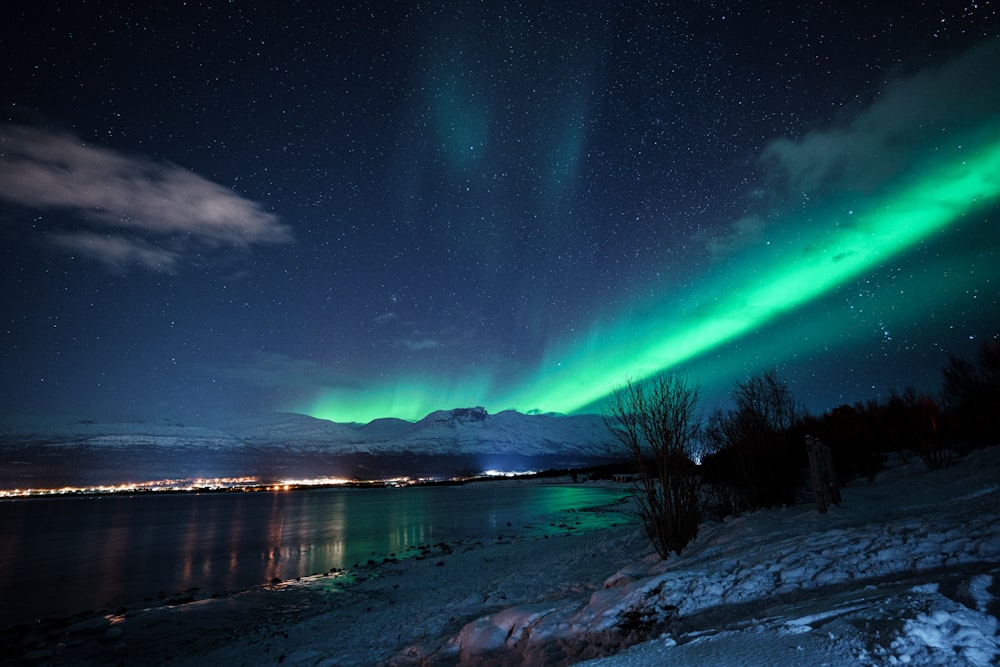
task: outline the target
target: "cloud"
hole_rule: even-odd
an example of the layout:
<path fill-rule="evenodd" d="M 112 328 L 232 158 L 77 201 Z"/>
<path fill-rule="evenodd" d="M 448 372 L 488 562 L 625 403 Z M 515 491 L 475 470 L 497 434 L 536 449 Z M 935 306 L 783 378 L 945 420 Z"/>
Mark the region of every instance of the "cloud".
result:
<path fill-rule="evenodd" d="M 770 177 L 788 186 L 795 196 L 838 189 L 863 193 L 873 191 L 900 174 L 911 172 L 922 161 L 942 159 L 947 151 L 974 147 L 982 142 L 979 131 L 997 132 L 1000 125 L 1000 80 L 995 76 L 996 63 L 1000 61 L 1000 39 L 989 39 L 946 62 L 926 67 L 909 76 L 888 83 L 870 105 L 843 116 L 828 126 L 813 129 L 798 140 L 783 138 L 772 141 L 762 152 L 760 159 Z M 711 260 L 715 261 L 753 243 L 762 236 L 769 223 L 768 219 L 750 215 L 735 221 L 707 240 L 705 246 Z M 751 193 L 751 199 L 761 200 L 768 192 Z"/>
<path fill-rule="evenodd" d="M 396 345 L 413 351 L 420 351 L 438 349 L 444 346 L 441 341 L 428 337 L 409 337 L 396 340 Z"/>
<path fill-rule="evenodd" d="M 432 333 L 416 328 L 416 322 L 402 320 L 398 313 L 387 311 L 373 317 L 375 325 L 384 326 L 392 324 L 393 333 L 398 332 L 397 337 L 391 340 L 392 346 L 398 349 L 404 349 L 412 351 L 422 351 L 438 349 L 445 346 L 443 342 L 435 338 Z"/>
<path fill-rule="evenodd" d="M 932 146 L 944 145 L 956 148 L 970 138 L 966 133 L 983 124 L 996 122 L 996 112 L 1000 105 L 1000 82 L 995 73 L 1000 58 L 1000 39 L 990 39 L 943 64 L 925 68 L 911 76 L 888 85 L 868 108 L 827 128 L 811 131 L 797 141 L 785 138 L 769 143 L 762 155 L 762 160 L 786 178 L 795 190 L 809 192 L 828 185 L 839 184 L 854 188 L 867 188 L 876 186 L 905 168 L 911 167 L 914 156 Z"/>
<path fill-rule="evenodd" d="M 111 270 L 119 270 L 124 266 L 139 264 L 155 271 L 172 273 L 180 258 L 179 253 L 172 249 L 160 247 L 142 239 L 127 237 L 123 235 L 114 236 L 87 231 L 52 232 L 48 237 L 52 244 L 68 251 L 73 254 L 80 255 L 105 264 Z"/>
<path fill-rule="evenodd" d="M 360 386 L 356 378 L 345 375 L 312 360 L 295 358 L 280 354 L 269 354 L 261 353 L 251 360 L 232 366 L 216 369 L 219 376 L 235 380 L 252 387 L 309 390 L 324 388 L 356 388 Z"/>
<path fill-rule="evenodd" d="M 47 132 L 22 125 L 0 125 L 0 198 L 33 209 L 61 209 L 73 212 L 84 231 L 56 231 L 48 237 L 54 246 L 75 251 L 112 267 L 131 262 L 155 271 L 172 271 L 185 254 L 220 249 L 246 249 L 257 244 L 292 242 L 291 229 L 260 205 L 177 165 L 89 145 L 67 133 Z"/>
<path fill-rule="evenodd" d="M 724 232 L 709 239 L 707 246 L 712 261 L 717 260 L 741 248 L 753 243 L 760 238 L 765 227 L 765 222 L 757 216 L 747 216 L 734 221 Z"/>

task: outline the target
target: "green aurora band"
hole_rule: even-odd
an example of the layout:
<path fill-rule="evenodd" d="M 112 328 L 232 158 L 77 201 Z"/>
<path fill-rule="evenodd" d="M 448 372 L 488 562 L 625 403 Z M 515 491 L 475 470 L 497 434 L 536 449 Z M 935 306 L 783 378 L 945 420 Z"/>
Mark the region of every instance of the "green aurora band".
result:
<path fill-rule="evenodd" d="M 993 142 L 976 153 L 935 170 L 912 185 L 874 205 L 865 215 L 850 215 L 850 224 L 842 224 L 843 212 L 811 226 L 815 236 L 802 246 L 806 249 L 789 257 L 787 251 L 753 262 L 754 269 L 740 281 L 726 275 L 705 293 L 716 295 L 712 303 L 688 312 L 670 312 L 665 317 L 620 323 L 611 335 L 598 334 L 583 349 L 577 350 L 552 373 L 535 379 L 529 390 L 511 397 L 511 404 L 543 407 L 550 411 L 572 413 L 600 403 L 614 386 L 628 377 L 640 380 L 659 371 L 676 367 L 735 338 L 750 333 L 791 310 L 804 305 L 912 247 L 1000 194 L 1000 142 Z M 766 273 L 759 270 L 761 266 L 775 267 Z M 610 339 L 615 340 L 614 347 L 603 344 Z"/>
<path fill-rule="evenodd" d="M 749 335 L 791 311 L 802 307 L 921 243 L 973 211 L 993 204 L 1000 193 L 1000 140 L 992 140 L 942 166 L 930 168 L 904 186 L 865 205 L 815 215 L 797 231 L 795 242 L 779 239 L 750 251 L 737 272 L 731 263 L 712 272 L 701 285 L 691 288 L 684 303 L 671 294 L 668 303 L 649 303 L 641 315 L 624 314 L 603 325 L 598 323 L 585 340 L 550 348 L 537 373 L 513 392 L 497 394 L 490 372 L 436 387 L 426 379 L 396 382 L 361 394 L 330 390 L 303 412 L 334 421 L 363 421 L 390 416 L 416 420 L 436 408 L 480 404 L 493 411 L 505 409 L 566 413 L 596 412 L 612 389 L 626 378 L 640 380 L 662 370 L 673 369 L 731 341 Z"/>

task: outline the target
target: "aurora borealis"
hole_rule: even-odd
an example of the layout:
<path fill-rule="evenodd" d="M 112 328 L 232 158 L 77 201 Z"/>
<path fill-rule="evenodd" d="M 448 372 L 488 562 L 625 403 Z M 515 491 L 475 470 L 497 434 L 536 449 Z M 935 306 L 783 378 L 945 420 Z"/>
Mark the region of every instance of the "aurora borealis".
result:
<path fill-rule="evenodd" d="M 760 259 L 760 265 L 778 268 L 757 271 L 759 277 L 743 276 L 733 285 L 717 288 L 722 297 L 692 317 L 682 313 L 643 322 L 642 329 L 630 328 L 618 336 L 616 345 L 596 343 L 580 355 L 588 368 L 599 369 L 594 378 L 581 371 L 584 382 L 561 381 L 533 389 L 529 399 L 570 412 L 599 403 L 605 393 L 600 388 L 613 384 L 616 377 L 645 377 L 663 369 L 676 368 L 700 354 L 720 346 L 820 296 L 906 250 L 951 223 L 968 210 L 988 204 L 1000 194 L 1000 143 L 987 147 L 971 162 L 948 166 L 911 189 L 885 201 L 859 217 L 859 222 L 815 240 L 816 251 L 787 260 L 778 252 L 773 264 Z M 629 345 L 629 339 L 635 341 L 638 330 L 644 345 Z"/>
<path fill-rule="evenodd" d="M 415 420 L 436 409 L 483 405 L 490 411 L 595 412 L 614 384 L 670 368 L 700 381 L 707 408 L 724 402 L 734 381 L 773 366 L 811 410 L 822 410 L 910 385 L 934 392 L 949 354 L 968 356 L 1000 332 L 1000 18 L 991 4 L 945 4 L 898 13 L 861 6 L 676 7 L 644 2 L 617 9 L 598 3 L 431 3 L 393 8 L 364 3 L 334 10 L 323 5 L 155 8 L 140 16 L 101 2 L 51 13 L 20 4 L 14 25 L 5 27 L 7 116 L 0 129 L 0 233 L 4 234 L 2 386 L 5 417 L 60 415 L 83 419 L 178 419 L 198 423 L 280 409 L 358 423 L 391 416 Z"/>

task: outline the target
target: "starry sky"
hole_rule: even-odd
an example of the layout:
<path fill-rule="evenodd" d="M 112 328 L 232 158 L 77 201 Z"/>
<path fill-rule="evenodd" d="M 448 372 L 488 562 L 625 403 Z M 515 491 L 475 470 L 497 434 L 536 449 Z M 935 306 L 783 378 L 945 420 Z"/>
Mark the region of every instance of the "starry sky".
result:
<path fill-rule="evenodd" d="M 4 4 L 0 43 L 4 117 L 0 122 L 0 415 L 4 419 L 174 419 L 201 424 L 281 409 L 349 423 L 393 416 L 415 421 L 432 410 L 481 405 L 491 411 L 598 412 L 612 386 L 669 368 L 700 383 L 704 408 L 725 407 L 733 382 L 772 367 L 814 413 L 907 386 L 935 392 L 949 354 L 969 356 L 1000 333 L 1000 12 L 995 2 L 874 3 L 844 2 L 203 2 L 14 2 Z"/>

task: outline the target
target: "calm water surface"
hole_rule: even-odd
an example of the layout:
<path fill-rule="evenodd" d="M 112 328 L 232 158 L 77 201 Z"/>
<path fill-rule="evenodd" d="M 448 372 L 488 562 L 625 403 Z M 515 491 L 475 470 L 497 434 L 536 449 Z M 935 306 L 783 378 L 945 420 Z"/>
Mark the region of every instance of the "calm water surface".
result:
<path fill-rule="evenodd" d="M 496 540 L 498 536 L 564 531 L 556 526 L 563 522 L 583 531 L 629 520 L 626 514 L 577 511 L 614 503 L 628 494 L 617 489 L 545 486 L 468 486 L 456 487 L 414 487 L 399 489 L 332 489 L 280 492 L 181 494 L 35 499 L 0 502 L 0 628 L 45 617 L 62 617 L 82 611 L 148 604 L 196 588 L 200 597 L 342 568 L 395 554 L 400 557 L 414 553 L 413 547 L 462 540 Z"/>

